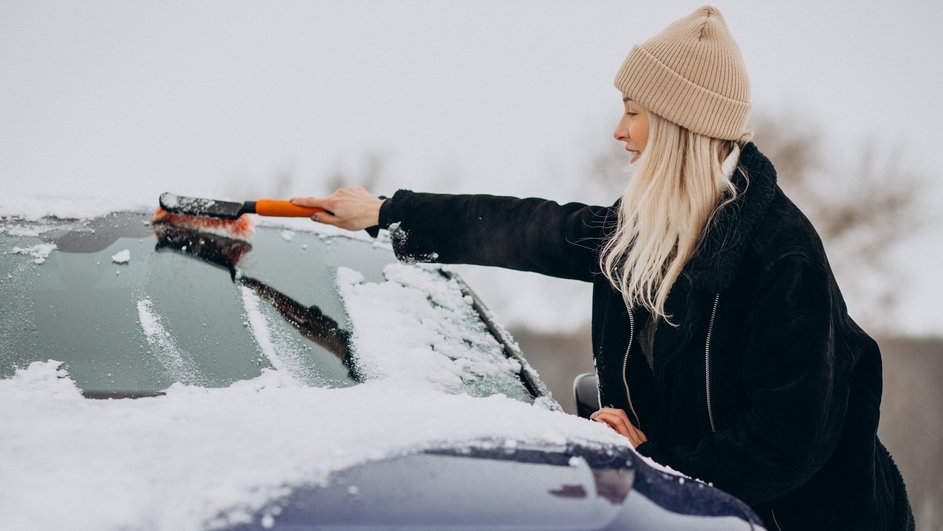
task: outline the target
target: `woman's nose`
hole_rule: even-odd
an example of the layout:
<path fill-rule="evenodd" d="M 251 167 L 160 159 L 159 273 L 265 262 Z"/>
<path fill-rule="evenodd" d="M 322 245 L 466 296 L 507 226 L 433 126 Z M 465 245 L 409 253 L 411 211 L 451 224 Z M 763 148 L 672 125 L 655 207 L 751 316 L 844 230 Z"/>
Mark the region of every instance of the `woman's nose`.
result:
<path fill-rule="evenodd" d="M 613 133 L 613 138 L 618 141 L 625 141 L 628 137 L 628 127 L 626 126 L 624 117 L 620 119 Z"/>
<path fill-rule="evenodd" d="M 618 141 L 624 141 L 627 137 L 627 132 L 620 122 L 615 129 L 613 133 L 613 138 Z"/>

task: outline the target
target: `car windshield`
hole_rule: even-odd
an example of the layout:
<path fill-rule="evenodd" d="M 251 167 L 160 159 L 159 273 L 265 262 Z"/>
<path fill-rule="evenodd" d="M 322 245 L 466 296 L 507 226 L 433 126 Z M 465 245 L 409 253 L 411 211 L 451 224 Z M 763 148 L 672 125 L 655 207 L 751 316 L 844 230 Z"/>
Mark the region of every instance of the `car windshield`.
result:
<path fill-rule="evenodd" d="M 519 362 L 496 337 L 491 323 L 482 320 L 480 304 L 462 283 L 438 267 L 398 265 L 389 246 L 346 236 L 262 226 L 248 241 L 164 224 L 149 224 L 149 214 L 117 213 L 85 221 L 45 219 L 38 223 L 14 219 L 0 220 L 0 337 L 0 379 L 36 360 L 59 359 L 86 397 L 130 397 L 157 394 L 176 382 L 218 388 L 259 376 L 264 369 L 273 369 L 312 387 L 343 387 L 381 376 L 428 380 L 444 390 L 481 396 L 499 393 L 531 403 L 534 399 Z"/>

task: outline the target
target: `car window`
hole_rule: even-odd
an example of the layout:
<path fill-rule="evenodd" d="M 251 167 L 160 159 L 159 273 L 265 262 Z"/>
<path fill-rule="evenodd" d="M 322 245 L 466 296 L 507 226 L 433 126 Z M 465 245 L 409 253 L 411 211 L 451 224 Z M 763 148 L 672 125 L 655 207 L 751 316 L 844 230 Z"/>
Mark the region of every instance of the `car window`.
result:
<path fill-rule="evenodd" d="M 377 354 L 369 344 L 390 331 L 389 324 L 368 315 L 352 323 L 349 303 L 338 291 L 338 271 L 353 271 L 362 290 L 403 284 L 399 267 L 421 271 L 423 282 L 410 287 L 427 306 L 392 310 L 426 312 L 420 326 L 436 332 L 435 340 L 413 346 L 439 356 L 432 363 L 455 376 L 448 391 L 484 395 L 500 393 L 530 402 L 534 398 L 522 382 L 520 364 L 505 355 L 504 348 L 475 313 L 471 298 L 446 272 L 399 265 L 388 247 L 349 237 L 260 226 L 248 241 L 170 226 L 148 225 L 149 216 L 141 213 L 119 213 L 83 222 L 46 220 L 32 223 L 0 219 L 0 336 L 0 378 L 36 360 L 59 359 L 87 397 L 138 396 L 157 393 L 174 383 L 219 387 L 258 376 L 264 368 L 274 369 L 307 385 L 338 388 L 389 374 L 375 371 Z M 415 377 L 436 379 L 436 372 L 423 365 L 399 368 Z M 446 309 L 440 302 L 447 299 L 460 302 Z"/>

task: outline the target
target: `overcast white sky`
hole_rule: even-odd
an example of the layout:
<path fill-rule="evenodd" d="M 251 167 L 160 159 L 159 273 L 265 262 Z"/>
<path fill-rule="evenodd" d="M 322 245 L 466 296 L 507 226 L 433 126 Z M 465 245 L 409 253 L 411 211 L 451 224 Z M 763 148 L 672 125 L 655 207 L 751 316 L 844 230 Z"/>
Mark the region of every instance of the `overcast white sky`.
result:
<path fill-rule="evenodd" d="M 43 194 L 154 198 L 162 191 L 224 197 L 274 192 L 280 175 L 287 194 L 327 193 L 327 176 L 334 171 L 361 172 L 365 153 L 385 156 L 380 194 L 398 187 L 439 191 L 484 192 L 580 200 L 588 163 L 607 143 L 622 104 L 611 80 L 629 50 L 703 2 L 566 1 L 385 2 L 243 1 L 0 1 L 0 178 L 4 197 Z M 936 185 L 925 193 L 926 209 L 943 201 L 937 164 L 943 108 L 937 101 L 943 84 L 942 2 L 787 2 L 717 1 L 749 68 L 755 110 L 823 127 L 834 163 L 850 167 L 864 140 L 873 139 L 881 152 L 926 175 Z M 943 293 L 936 265 L 943 261 L 943 233 L 935 227 L 913 242 L 900 257 L 913 281 L 901 319 L 910 331 L 943 331 L 934 310 Z"/>

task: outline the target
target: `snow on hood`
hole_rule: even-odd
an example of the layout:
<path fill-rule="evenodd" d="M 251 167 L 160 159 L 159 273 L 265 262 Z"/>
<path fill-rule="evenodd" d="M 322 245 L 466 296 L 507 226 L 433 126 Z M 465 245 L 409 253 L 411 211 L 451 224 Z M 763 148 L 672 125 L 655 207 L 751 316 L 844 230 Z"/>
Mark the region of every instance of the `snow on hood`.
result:
<path fill-rule="evenodd" d="M 600 424 L 496 395 L 485 398 L 448 394 L 425 388 L 409 388 L 394 380 L 378 380 L 347 388 L 329 389 L 306 387 L 271 370 L 257 378 L 214 389 L 175 384 L 161 397 L 126 400 L 86 400 L 56 361 L 35 362 L 0 383 L 0 478 L 0 529 L 198 529 L 251 520 L 251 515 L 288 493 L 288 486 L 325 482 L 331 472 L 365 462 L 433 447 L 460 446 L 485 438 L 541 445 L 566 443 L 625 445 L 627 440 Z"/>

